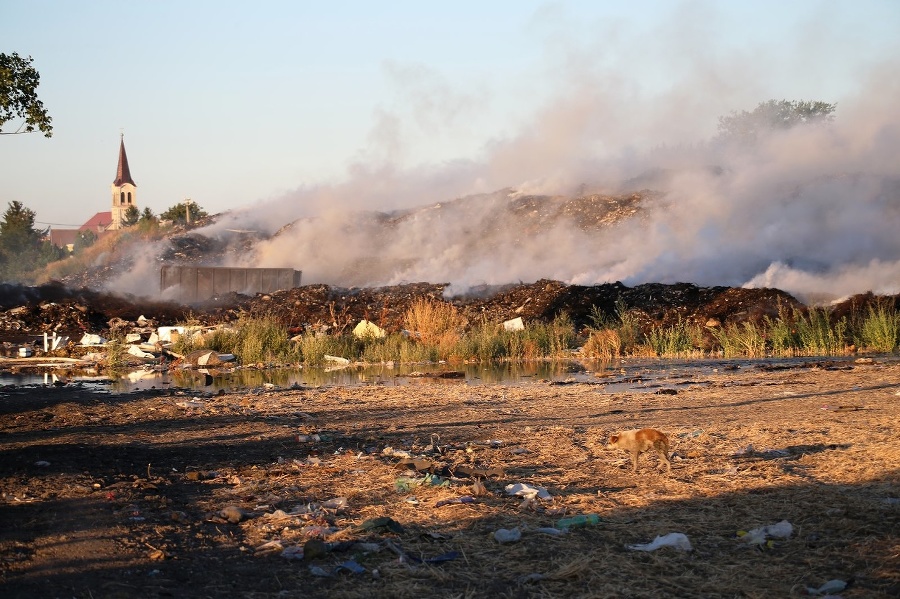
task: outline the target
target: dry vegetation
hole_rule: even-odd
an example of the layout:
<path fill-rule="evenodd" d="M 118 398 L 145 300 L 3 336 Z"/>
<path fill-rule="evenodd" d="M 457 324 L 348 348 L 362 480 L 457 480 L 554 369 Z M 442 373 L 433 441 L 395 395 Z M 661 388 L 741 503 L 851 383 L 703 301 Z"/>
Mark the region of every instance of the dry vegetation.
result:
<path fill-rule="evenodd" d="M 194 397 L 176 392 L 99 396 L 73 388 L 3 389 L 0 476 L 2 487 L 0 554 L 5 596 L 140 597 L 798 597 L 834 578 L 849 582 L 841 597 L 885 598 L 900 595 L 900 443 L 900 363 L 809 363 L 784 369 L 734 368 L 723 362 L 714 370 L 671 364 L 660 394 L 622 390 L 598 376 L 595 383 L 482 385 L 426 379 L 403 386 L 361 386 L 258 390 Z M 628 454 L 605 450 L 602 440 L 613 430 L 654 426 L 669 434 L 675 454 L 671 476 L 656 468 L 656 457 L 641 455 L 639 475 L 631 474 Z M 753 547 L 736 533 L 786 520 L 794 527 L 791 536 Z M 694 551 L 663 548 L 647 553 L 626 548 L 672 532 L 685 533 Z M 598 514 L 598 524 L 556 536 L 539 531 L 572 514 Z M 447 484 L 415 486 L 428 472 L 405 472 L 400 451 L 408 451 Z M 528 502 L 504 492 L 514 482 L 544 487 L 552 498 Z M 517 543 L 499 544 L 493 532 L 518 528 L 523 534 Z M 643 372 L 628 365 L 615 381 L 633 380 Z M 350 560 L 365 570 L 359 574 L 337 568 Z M 316 532 L 326 531 L 325 545 L 314 540 Z M 466 496 L 473 501 L 437 505 Z"/>

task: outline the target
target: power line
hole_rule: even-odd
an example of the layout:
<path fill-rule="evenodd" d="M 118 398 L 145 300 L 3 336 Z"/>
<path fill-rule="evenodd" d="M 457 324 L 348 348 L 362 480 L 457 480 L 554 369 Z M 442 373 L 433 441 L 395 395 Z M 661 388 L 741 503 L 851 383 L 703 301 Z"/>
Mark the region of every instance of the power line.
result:
<path fill-rule="evenodd" d="M 83 223 L 81 224 L 75 224 L 53 223 L 37 221 L 34 221 L 36 225 L 37 224 L 53 226 L 74 227 L 79 228 L 77 227 L 81 227 Z"/>

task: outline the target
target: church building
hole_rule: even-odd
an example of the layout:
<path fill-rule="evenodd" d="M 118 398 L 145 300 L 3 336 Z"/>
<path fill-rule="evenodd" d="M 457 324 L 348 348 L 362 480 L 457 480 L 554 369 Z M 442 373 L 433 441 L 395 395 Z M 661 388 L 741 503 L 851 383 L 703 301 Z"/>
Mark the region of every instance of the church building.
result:
<path fill-rule="evenodd" d="M 60 247 L 67 248 L 71 251 L 75 241 L 79 234 L 85 231 L 90 231 L 98 237 L 109 231 L 121 229 L 125 220 L 128 209 L 132 206 L 137 210 L 136 184 L 132 178 L 124 145 L 124 133 L 120 137 L 120 144 L 116 176 L 111 186 L 111 210 L 96 213 L 77 229 L 50 229 L 49 234 L 50 241 Z"/>
<path fill-rule="evenodd" d="M 137 210 L 136 195 L 136 185 L 132 178 L 124 145 L 124 135 L 122 134 L 120 141 L 120 147 L 116 177 L 111 186 L 112 199 L 111 220 L 108 229 L 112 230 L 121 229 L 128 209 L 133 205 Z"/>

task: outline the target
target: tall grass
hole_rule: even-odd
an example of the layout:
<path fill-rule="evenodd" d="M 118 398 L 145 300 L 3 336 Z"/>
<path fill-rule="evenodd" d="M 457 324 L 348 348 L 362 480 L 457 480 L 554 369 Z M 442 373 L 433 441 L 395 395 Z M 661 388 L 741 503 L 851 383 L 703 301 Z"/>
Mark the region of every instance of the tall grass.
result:
<path fill-rule="evenodd" d="M 202 347 L 235 354 L 243 364 L 301 362 L 308 366 L 324 366 L 326 354 L 369 363 L 399 362 L 404 363 L 555 359 L 567 356 L 578 344 L 573 320 L 564 312 L 548 323 L 527 323 L 525 330 L 511 331 L 498 324 L 485 321 L 469 326 L 453 304 L 424 299 L 411 307 L 404 316 L 408 331 L 390 333 L 383 337 L 358 338 L 349 333 L 327 335 L 308 333 L 294 340 L 289 339 L 284 325 L 273 315 L 254 316 L 242 315 L 233 325 L 201 335 L 186 334 L 175 345 L 183 354 Z M 846 353 L 851 342 L 868 351 L 895 352 L 900 345 L 900 315 L 887 303 L 870 304 L 866 311 L 837 319 L 829 308 L 796 309 L 780 307 L 777 317 L 706 328 L 706 342 L 703 328 L 684 320 L 668 326 L 656 325 L 643 334 L 640 325 L 640 313 L 617 301 L 616 318 L 609 318 L 596 311 L 593 320 L 600 328 L 590 328 L 581 355 L 608 360 L 623 357 L 697 357 L 709 350 L 722 353 L 726 357 L 763 357 L 767 355 L 837 355 Z"/>
<path fill-rule="evenodd" d="M 640 354 L 646 353 L 644 341 L 638 316 L 634 311 L 628 309 L 624 301 L 620 297 L 615 304 L 614 317 L 609 316 L 599 310 L 596 306 L 592 306 L 589 318 L 594 325 L 589 330 L 588 338 L 582 350 L 586 356 L 606 360 L 611 360 L 621 356 Z"/>
<path fill-rule="evenodd" d="M 896 351 L 900 345 L 900 313 L 890 309 L 884 301 L 869 305 L 866 314 L 861 323 L 857 338 L 857 344 L 861 347 L 875 352 L 890 353 Z"/>
<path fill-rule="evenodd" d="M 290 340 L 286 329 L 273 315 L 253 316 L 243 315 L 229 328 L 219 328 L 205 335 L 188 334 L 181 336 L 173 346 L 173 350 L 179 353 L 186 354 L 198 349 L 211 349 L 221 353 L 232 353 L 244 364 L 268 363 L 275 362 L 283 363 L 300 362 L 302 354 L 300 344 Z"/>
<path fill-rule="evenodd" d="M 646 343 L 658 357 L 687 357 L 698 353 L 702 334 L 699 326 L 690 324 L 680 318 L 676 324 L 665 326 L 658 325 L 651 328 L 646 337 Z"/>
<path fill-rule="evenodd" d="M 404 321 L 408 330 L 412 332 L 416 339 L 424 345 L 432 347 L 440 356 L 446 356 L 459 341 L 466 325 L 466 319 L 455 306 L 449 303 L 430 299 L 420 299 L 415 301 L 405 313 Z"/>
<path fill-rule="evenodd" d="M 723 327 L 711 328 L 710 332 L 721 348 L 724 357 L 729 358 L 742 356 L 751 357 L 765 357 L 767 350 L 767 338 L 765 325 L 748 321 L 738 324 L 731 324 Z"/>
<path fill-rule="evenodd" d="M 796 322 L 796 329 L 799 342 L 799 352 L 805 355 L 837 355 L 844 352 L 847 346 L 845 339 L 848 327 L 846 318 L 842 318 L 832 325 L 830 316 L 832 312 L 826 308 L 810 308 L 805 315 L 800 315 Z"/>

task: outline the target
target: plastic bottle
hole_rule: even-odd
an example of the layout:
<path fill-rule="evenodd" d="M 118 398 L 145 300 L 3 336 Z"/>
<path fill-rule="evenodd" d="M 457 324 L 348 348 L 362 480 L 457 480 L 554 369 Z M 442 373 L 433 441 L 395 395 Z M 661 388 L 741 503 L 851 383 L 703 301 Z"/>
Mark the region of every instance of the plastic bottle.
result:
<path fill-rule="evenodd" d="M 599 516 L 596 514 L 585 514 L 559 519 L 556 524 L 556 528 L 563 529 L 576 528 L 597 525 L 600 520 Z"/>

